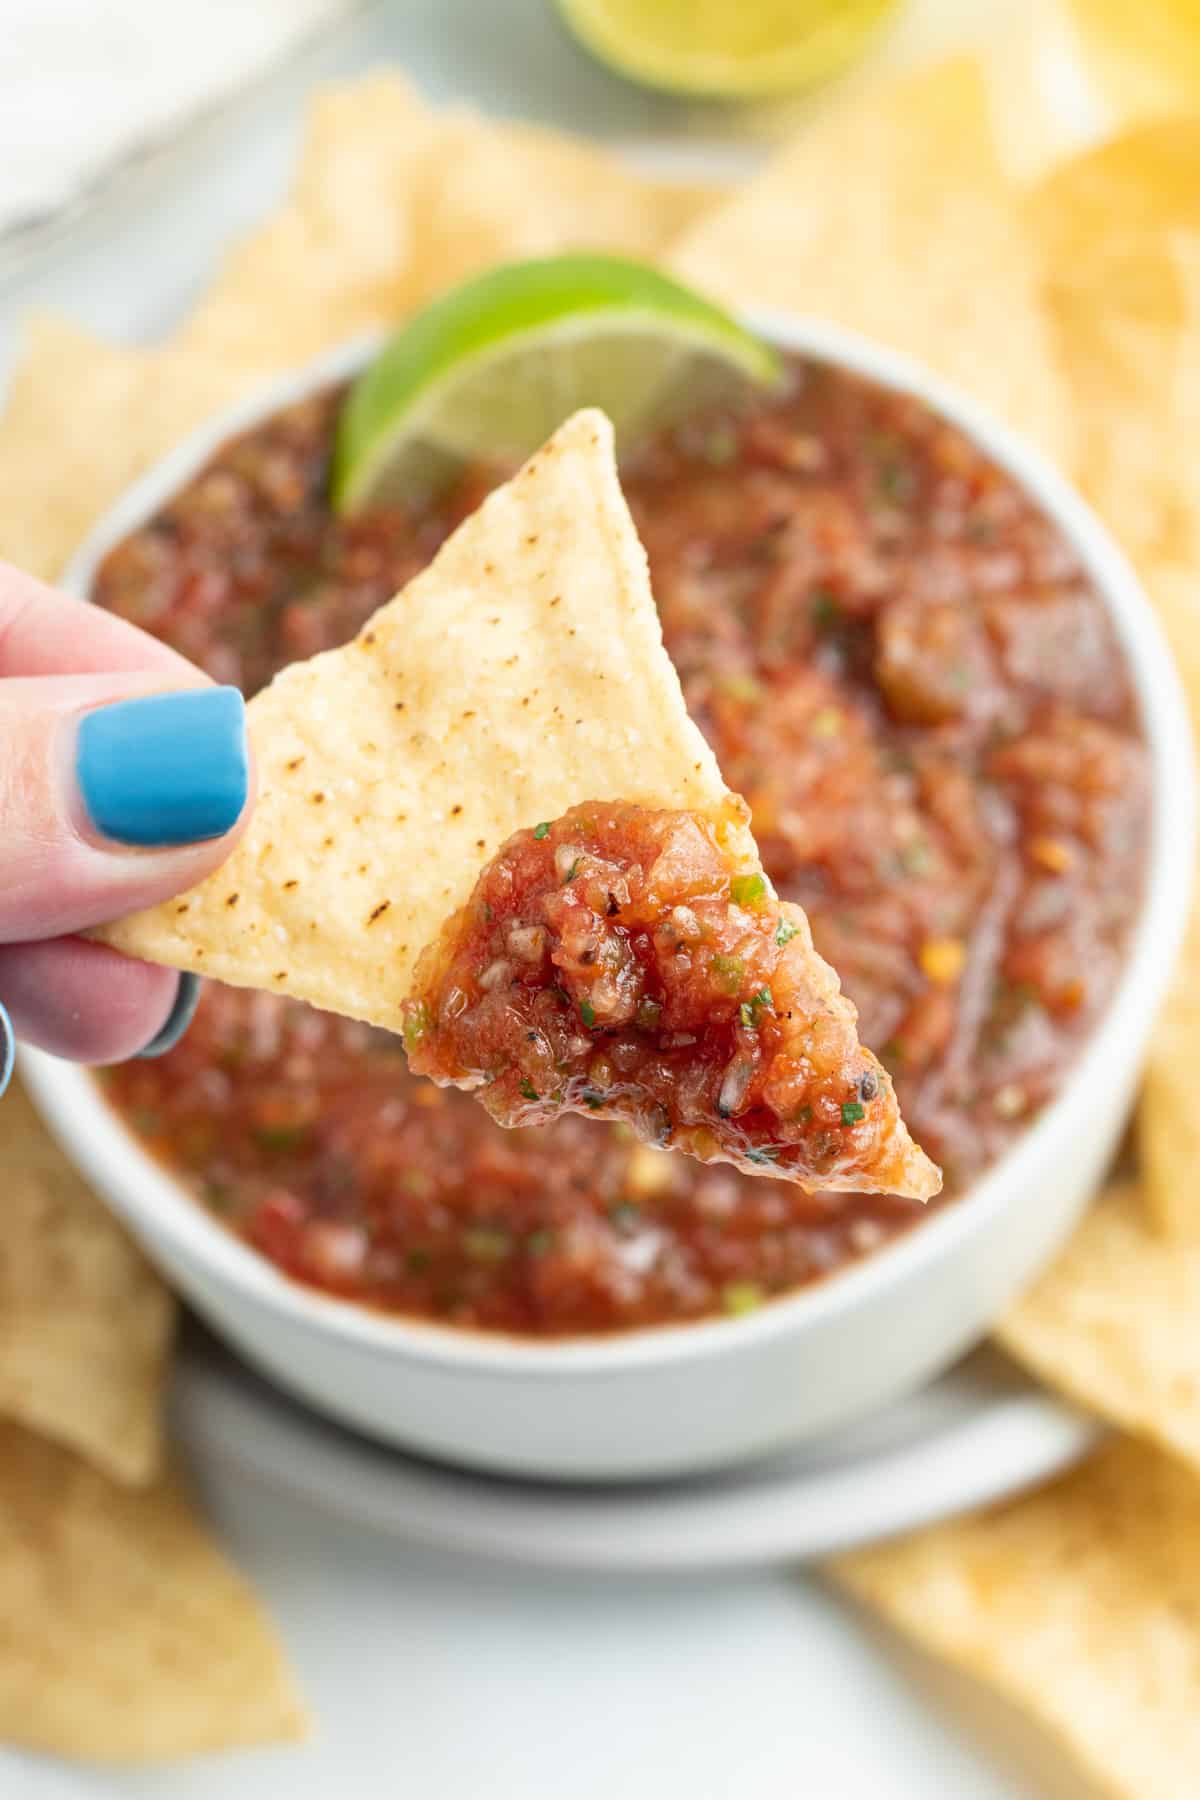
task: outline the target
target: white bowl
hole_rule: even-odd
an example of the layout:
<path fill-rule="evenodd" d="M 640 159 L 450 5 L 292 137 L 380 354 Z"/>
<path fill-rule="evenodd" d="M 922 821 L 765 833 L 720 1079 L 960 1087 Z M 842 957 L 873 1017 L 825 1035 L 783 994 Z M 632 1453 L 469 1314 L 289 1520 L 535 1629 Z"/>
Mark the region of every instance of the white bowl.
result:
<path fill-rule="evenodd" d="M 1132 672 L 1152 760 L 1152 814 L 1145 900 L 1115 997 L 1058 1097 L 968 1194 L 871 1258 L 747 1317 L 554 1343 L 524 1341 L 376 1314 L 293 1283 L 214 1221 L 128 1134 L 86 1071 L 26 1048 L 19 1061 L 27 1087 L 59 1142 L 196 1310 L 255 1365 L 297 1396 L 379 1438 L 489 1470 L 556 1478 L 623 1479 L 679 1473 L 732 1463 L 846 1423 L 914 1388 L 961 1355 L 1052 1256 L 1078 1218 L 1111 1156 L 1131 1103 L 1151 1024 L 1166 987 L 1183 931 L 1193 863 L 1192 747 L 1181 689 L 1154 614 L 1123 556 L 1068 484 L 1039 454 L 930 375 L 889 351 L 823 323 L 755 313 L 749 322 L 780 345 L 830 361 L 884 385 L 916 394 L 963 429 L 1031 494 L 1062 529 L 1108 605 Z M 91 535 L 64 578 L 67 588 L 86 596 L 99 557 L 161 505 L 228 436 L 309 390 L 357 370 L 371 346 L 346 346 L 213 420 L 134 484 Z"/>

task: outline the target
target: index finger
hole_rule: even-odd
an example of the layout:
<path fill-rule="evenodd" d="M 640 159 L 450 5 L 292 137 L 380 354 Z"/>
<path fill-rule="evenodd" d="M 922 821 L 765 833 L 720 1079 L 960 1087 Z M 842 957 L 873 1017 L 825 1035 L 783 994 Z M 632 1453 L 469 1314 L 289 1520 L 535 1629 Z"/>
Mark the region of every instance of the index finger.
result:
<path fill-rule="evenodd" d="M 10 565 L 0 562 L 0 678 L 117 671 L 171 671 L 196 681 L 197 671 L 186 659 L 121 618 L 63 594 Z"/>

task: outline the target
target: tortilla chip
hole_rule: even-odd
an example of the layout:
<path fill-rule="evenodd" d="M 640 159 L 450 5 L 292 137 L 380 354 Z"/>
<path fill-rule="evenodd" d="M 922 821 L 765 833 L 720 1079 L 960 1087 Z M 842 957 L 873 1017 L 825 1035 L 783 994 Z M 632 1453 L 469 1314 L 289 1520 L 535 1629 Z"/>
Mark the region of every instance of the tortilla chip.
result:
<path fill-rule="evenodd" d="M 1200 1766 L 1200 1616 L 1194 1600 L 1200 1588 L 1200 1483 L 1173 1460 L 1129 1440 L 1115 1440 L 1083 1467 L 1036 1495 L 834 1561 L 833 1578 L 921 1645 L 1002 1690 L 1050 1729 L 1106 1791 L 1136 1800 L 1194 1800 Z"/>
<path fill-rule="evenodd" d="M 428 163 L 440 155 L 443 121 L 402 77 L 379 73 L 318 95 L 309 113 L 297 175 L 286 203 L 229 254 L 212 288 L 181 327 L 175 342 L 188 351 L 235 362 L 247 377 L 305 361 L 326 346 L 397 318 L 411 304 L 414 268 L 423 260 L 418 239 L 418 197 Z"/>
<path fill-rule="evenodd" d="M 1145 126 L 1063 166 L 1037 188 L 1027 209 L 1044 260 L 1049 310 L 1080 430 L 1077 473 L 1081 486 L 1136 562 L 1167 633 L 1189 700 L 1194 731 L 1200 729 L 1200 461 L 1194 454 L 1200 419 L 1200 119 L 1176 119 Z M 1170 1236 L 1200 1238 L 1200 1131 L 1188 1076 L 1200 1052 L 1200 905 L 1163 1016 L 1152 1041 L 1140 1118 L 1145 1204 L 1152 1223 Z"/>
<path fill-rule="evenodd" d="M 146 1761 L 299 1737 L 306 1720 L 280 1649 L 247 1584 L 220 1553 L 173 1475 L 140 1492 L 117 1487 L 68 1453 L 11 1425 L 0 1426 L 0 1740 L 32 1749 L 105 1761 Z"/>
<path fill-rule="evenodd" d="M 34 321 L 0 421 L 0 555 L 45 578 L 54 580 L 98 515 L 141 473 L 191 428 L 268 376 L 371 329 L 387 326 L 454 280 L 491 262 L 583 243 L 652 256 L 695 219 L 712 197 L 708 187 L 642 178 L 613 158 L 555 133 L 434 110 L 399 75 L 380 73 L 327 90 L 312 105 L 292 193 L 282 207 L 228 255 L 213 285 L 166 346 L 153 350 L 118 347 L 53 317 Z"/>
<path fill-rule="evenodd" d="M 1079 427 L 1075 472 L 1082 487 L 1134 558 L 1194 561 L 1200 548 L 1200 472 L 1190 451 L 1200 419 L 1200 196 L 1194 176 L 1200 154 L 1200 119 L 1143 127 L 1062 166 L 1032 192 L 1026 211 L 1044 266 L 1047 310 Z"/>
<path fill-rule="evenodd" d="M 664 650 L 644 556 L 618 483 L 611 426 L 599 412 L 583 411 L 567 422 L 518 475 L 461 525 L 432 562 L 347 645 L 284 671 L 248 708 L 259 773 L 259 797 L 248 833 L 225 866 L 190 894 L 105 928 L 99 935 L 129 953 L 300 998 L 396 1030 L 416 958 L 468 896 L 481 867 L 511 833 L 590 798 L 715 812 L 727 792 L 711 751 L 686 712 L 676 673 Z"/>
<path fill-rule="evenodd" d="M 1200 1243 L 1200 1110 L 1196 1105 L 1191 1070 L 1200 1056 L 1200 871 L 1186 937 L 1166 1001 L 1150 1042 L 1138 1116 L 1138 1141 L 1142 1171 L 1142 1198 L 1147 1218 L 1158 1231 L 1170 1237 Z M 1193 730 L 1200 742 L 1200 579 L 1194 567 L 1169 566 L 1147 571 L 1147 586 L 1165 630 L 1188 697 Z"/>
<path fill-rule="evenodd" d="M 46 1132 L 26 1095 L 14 1084 L 0 1110 L 3 1174 L 0 1178 L 0 1413 L 73 1449 L 119 1482 L 148 1483 L 159 1471 L 163 1454 L 162 1405 L 175 1312 L 173 1297 L 130 1238 L 81 1179 Z"/>
<path fill-rule="evenodd" d="M 464 277 L 498 262 L 580 246 L 654 256 L 709 205 L 714 189 L 646 179 L 612 156 L 548 130 L 433 109 L 398 74 L 378 73 L 320 94 L 310 113 L 297 176 L 287 203 L 229 255 L 215 284 L 181 329 L 177 341 L 185 349 L 235 362 L 248 375 L 303 362 L 326 346 L 396 320 Z"/>
<path fill-rule="evenodd" d="M 1072 452 L 1070 417 L 1041 308 L 1038 264 L 998 159 L 989 128 L 986 84 L 976 63 L 963 57 L 851 98 L 826 113 L 729 202 L 683 238 L 668 259 L 675 272 L 730 302 L 758 303 L 829 318 L 914 355 L 1032 436 L 1066 464 Z"/>
<path fill-rule="evenodd" d="M 96 519 L 139 474 L 210 413 L 231 401 L 243 385 L 240 370 L 169 351 L 140 351 L 111 345 L 83 330 L 47 316 L 30 324 L 25 354 L 16 366 L 0 427 L 0 556 L 43 578 L 53 581 Z"/>
<path fill-rule="evenodd" d="M 1193 910 L 1180 962 L 1175 971 L 1167 1003 L 1154 1031 L 1144 1073 L 1138 1117 L 1138 1139 L 1143 1171 L 1141 1205 L 1153 1228 L 1184 1250 L 1200 1244 L 1200 1117 L 1189 1073 L 1200 1050 L 1200 909 Z"/>
<path fill-rule="evenodd" d="M 448 118 L 439 154 L 428 161 L 420 197 L 419 266 L 413 268 L 409 303 L 423 303 L 458 282 L 500 262 L 572 249 L 606 250 L 651 260 L 714 204 L 720 190 L 687 184 L 650 182 L 612 155 L 534 126 L 510 124 L 499 128 L 470 115 Z"/>
<path fill-rule="evenodd" d="M 1056 1262 L 1003 1319 L 995 1332 L 1003 1347 L 1036 1375 L 1103 1418 L 1153 1442 L 1200 1470 L 1200 1244 L 1166 1242 L 1147 1222 L 1137 1185 L 1128 1182 L 1109 1188 L 1090 1211 Z"/>

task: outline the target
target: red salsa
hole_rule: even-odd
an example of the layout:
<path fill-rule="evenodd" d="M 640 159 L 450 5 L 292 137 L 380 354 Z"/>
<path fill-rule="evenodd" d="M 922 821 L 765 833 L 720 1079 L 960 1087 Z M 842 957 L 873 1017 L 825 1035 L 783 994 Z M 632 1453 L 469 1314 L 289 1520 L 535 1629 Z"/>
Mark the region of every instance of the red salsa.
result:
<path fill-rule="evenodd" d="M 773 896 L 759 867 L 746 867 L 744 821 L 734 801 L 728 820 L 593 801 L 511 837 L 482 871 L 469 901 L 420 960 L 413 998 L 406 1002 L 404 1033 L 413 1071 L 476 1093 L 501 1126 L 541 1125 L 568 1110 L 626 1122 L 647 1142 L 818 1189 L 885 1191 L 926 1199 L 940 1184 L 936 1172 L 907 1135 L 888 1074 L 858 1041 L 854 1014 L 827 965 L 814 955 L 804 914 Z"/>
<path fill-rule="evenodd" d="M 963 1192 L 1051 1097 L 1110 997 L 1141 896 L 1148 767 L 1126 668 L 1103 605 L 1053 523 L 965 437 L 922 405 L 813 362 L 793 359 L 786 388 L 742 416 L 709 416 L 665 435 L 625 463 L 623 481 L 648 553 L 667 645 L 731 789 L 746 795 L 767 875 L 783 900 L 800 904 L 892 1080 L 908 1126 L 947 1176 L 939 1207 Z M 458 1324 L 544 1335 L 615 1330 L 745 1309 L 822 1276 L 890 1240 L 928 1210 L 912 1199 L 823 1190 L 658 1152 L 628 1128 L 566 1117 L 541 1130 L 501 1131 L 469 1095 L 411 1077 L 395 1039 L 277 998 L 210 985 L 190 1034 L 168 1057 L 106 1072 L 106 1088 L 135 1129 L 227 1223 L 296 1277 L 376 1306 Z M 437 506 L 336 520 L 325 496 L 337 391 L 303 402 L 225 446 L 180 495 L 104 560 L 93 596 L 249 693 L 284 663 L 344 640 L 423 563 L 503 471 L 475 469 Z"/>

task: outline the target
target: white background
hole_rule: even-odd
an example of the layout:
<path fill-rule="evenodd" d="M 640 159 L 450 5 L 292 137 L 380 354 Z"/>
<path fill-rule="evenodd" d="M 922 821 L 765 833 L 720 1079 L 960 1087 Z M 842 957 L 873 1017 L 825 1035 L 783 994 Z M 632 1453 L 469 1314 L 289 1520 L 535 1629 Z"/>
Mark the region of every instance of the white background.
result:
<path fill-rule="evenodd" d="M 465 1563 L 367 1536 L 210 1464 L 196 1472 L 231 1551 L 253 1577 L 279 1621 L 318 1719 L 310 1744 L 144 1773 L 82 1771 L 0 1752 L 0 1794 L 7 1800 L 274 1800 L 381 1800 L 400 1795 L 420 1800 L 691 1800 L 1012 1800 L 1027 1796 L 1082 1800 L 1087 1792 L 1041 1738 L 992 1697 L 924 1662 L 797 1571 L 674 1581 L 550 1578 Z M 539 0 L 396 0 L 369 8 L 271 78 L 268 85 L 101 194 L 84 215 L 17 254 L 0 250 L 0 372 L 13 352 L 22 313 L 49 303 L 98 328 L 131 338 L 161 331 L 203 282 L 228 234 L 252 222 L 283 188 L 307 86 L 388 58 L 404 63 L 428 91 L 647 145 L 683 165 L 734 167 L 754 157 L 723 113 L 685 107 L 626 88 L 586 61 L 548 20 Z M 999 28 L 1018 33 L 1026 7 L 1012 0 L 913 0 L 878 61 L 902 61 Z"/>

